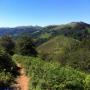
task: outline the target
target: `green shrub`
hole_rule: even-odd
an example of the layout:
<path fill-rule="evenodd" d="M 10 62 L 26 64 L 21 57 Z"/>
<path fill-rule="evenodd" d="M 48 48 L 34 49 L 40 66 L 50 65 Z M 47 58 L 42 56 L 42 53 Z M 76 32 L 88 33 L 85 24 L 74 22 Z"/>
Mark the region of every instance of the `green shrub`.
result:
<path fill-rule="evenodd" d="M 90 75 L 87 75 L 85 79 L 85 86 L 86 90 L 90 90 Z"/>
<path fill-rule="evenodd" d="M 22 55 L 32 56 L 36 56 L 37 55 L 37 51 L 35 50 L 35 46 L 31 38 L 32 37 L 26 36 L 23 36 L 19 37 L 16 41 L 16 48 L 18 53 Z"/>
<path fill-rule="evenodd" d="M 12 59 L 10 55 L 6 53 L 2 48 L 0 51 L 0 87 L 8 86 L 12 85 L 10 84 L 13 83 L 14 79 L 18 72 L 17 71 L 17 67 L 15 63 Z"/>
<path fill-rule="evenodd" d="M 76 68 L 80 70 L 82 70 L 86 72 L 90 72 L 90 51 L 86 48 L 80 48 L 78 49 L 73 52 L 69 52 L 68 54 L 68 58 L 66 64 L 67 65 L 68 65 L 76 69 Z"/>
<path fill-rule="evenodd" d="M 8 72 L 13 72 L 13 70 L 15 70 L 17 68 L 16 63 L 12 60 L 11 56 L 4 51 L 2 50 L 0 50 L 0 70 L 6 70 Z"/>
<path fill-rule="evenodd" d="M 76 70 L 70 67 L 66 66 L 67 67 L 62 67 L 59 63 L 55 62 L 46 62 L 37 57 L 31 57 L 16 55 L 13 56 L 13 60 L 14 60 L 22 64 L 22 66 L 26 68 L 26 74 L 31 78 L 30 83 L 30 90 L 86 90 L 86 86 L 88 85 L 89 81 L 87 78 L 87 74 L 84 73 Z"/>
<path fill-rule="evenodd" d="M 10 72 L 2 71 L 0 71 L 0 87 L 6 87 L 11 85 L 14 79 L 14 78 L 11 74 Z"/>
<path fill-rule="evenodd" d="M 0 47 L 4 49 L 5 52 L 11 55 L 13 55 L 15 52 L 14 53 L 15 49 L 15 44 L 14 40 L 9 36 L 7 35 L 0 38 Z"/>

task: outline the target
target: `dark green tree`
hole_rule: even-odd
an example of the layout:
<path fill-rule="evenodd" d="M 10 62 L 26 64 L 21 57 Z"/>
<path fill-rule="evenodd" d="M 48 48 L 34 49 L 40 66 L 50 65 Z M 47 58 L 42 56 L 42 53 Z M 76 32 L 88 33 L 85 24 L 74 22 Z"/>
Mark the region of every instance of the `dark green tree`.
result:
<path fill-rule="evenodd" d="M 17 72 L 17 68 L 18 70 L 16 63 L 12 60 L 11 55 L 10 55 L 4 51 L 4 50 L 0 48 L 0 70 L 4 71 L 2 70 L 12 73 L 14 76 Z"/>
<path fill-rule="evenodd" d="M 35 46 L 30 36 L 22 35 L 24 36 L 20 36 L 16 41 L 16 48 L 19 54 L 23 55 L 32 56 L 37 56 L 37 52 L 35 48 Z"/>
<path fill-rule="evenodd" d="M 11 36 L 6 35 L 6 36 L 1 37 L 0 40 L 0 44 L 1 48 L 3 48 L 5 52 L 11 54 L 9 55 L 13 55 L 15 50 L 15 43 Z"/>

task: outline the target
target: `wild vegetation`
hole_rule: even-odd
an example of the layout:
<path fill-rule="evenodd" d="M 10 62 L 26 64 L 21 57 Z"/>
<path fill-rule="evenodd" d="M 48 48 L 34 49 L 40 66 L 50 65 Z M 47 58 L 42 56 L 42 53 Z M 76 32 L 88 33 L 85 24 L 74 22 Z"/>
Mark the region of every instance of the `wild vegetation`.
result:
<path fill-rule="evenodd" d="M 14 79 L 18 73 L 17 71 L 17 67 L 15 63 L 12 59 L 11 56 L 4 51 L 2 50 L 0 50 L 0 87 L 6 87 L 12 85 L 14 81 Z"/>
<path fill-rule="evenodd" d="M 77 40 L 69 37 L 70 38 L 63 36 L 57 36 L 59 37 L 54 37 L 56 38 L 52 39 L 45 43 L 39 46 L 37 49 L 38 52 L 40 57 L 45 60 L 48 61 L 50 61 L 51 60 L 60 62 L 62 65 L 68 65 L 76 69 L 76 68 L 80 70 L 86 71 L 86 72 L 88 71 L 89 73 L 90 66 L 89 68 L 90 62 L 90 41 L 89 39 L 85 39 L 82 41 Z"/>
<path fill-rule="evenodd" d="M 30 78 L 30 82 L 29 84 L 30 90 L 90 90 L 90 25 L 82 22 L 75 22 L 64 25 L 54 25 L 43 27 L 24 27 L 10 28 L 8 29 L 10 33 L 9 34 L 11 35 L 7 35 L 3 36 L 6 32 L 6 30 L 5 28 L 5 32 L 2 33 L 0 39 L 0 87 L 6 86 L 11 86 L 14 82 L 15 78 L 19 75 L 18 70 L 17 63 L 20 63 L 22 66 L 26 71 L 26 75 Z M 17 33 L 18 31 L 19 33 L 18 35 Z M 9 30 L 14 29 L 11 31 Z M 22 34 L 21 32 L 22 29 Z M 26 34 L 25 32 L 26 30 Z M 23 34 L 24 32 L 24 36 Z"/>
<path fill-rule="evenodd" d="M 26 73 L 29 78 L 30 76 L 30 90 L 89 90 L 90 88 L 90 75 L 85 73 L 81 71 L 76 70 L 68 66 L 66 66 L 62 67 L 59 63 L 55 62 L 48 62 L 44 61 L 39 58 L 32 57 L 19 55 L 15 55 L 14 54 L 13 59 L 16 61 L 22 64 L 25 69 L 26 69 Z"/>

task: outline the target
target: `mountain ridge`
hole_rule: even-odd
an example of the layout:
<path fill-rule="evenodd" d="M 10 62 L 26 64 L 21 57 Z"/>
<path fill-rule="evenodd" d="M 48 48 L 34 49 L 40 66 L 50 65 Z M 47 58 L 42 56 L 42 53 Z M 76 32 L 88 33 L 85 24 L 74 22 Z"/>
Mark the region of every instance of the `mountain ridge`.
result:
<path fill-rule="evenodd" d="M 81 40 L 88 37 L 89 35 L 90 37 L 90 24 L 88 24 L 84 22 L 73 22 L 69 23 L 60 25 L 49 25 L 44 27 L 36 26 L 20 26 L 13 28 L 0 28 L 0 36 L 6 35 L 10 35 L 16 37 L 17 37 L 24 34 L 25 35 L 30 35 L 34 40 L 35 38 L 35 44 L 38 45 L 39 45 L 45 42 L 54 37 L 62 35 L 69 37 L 73 37 L 73 38 Z"/>

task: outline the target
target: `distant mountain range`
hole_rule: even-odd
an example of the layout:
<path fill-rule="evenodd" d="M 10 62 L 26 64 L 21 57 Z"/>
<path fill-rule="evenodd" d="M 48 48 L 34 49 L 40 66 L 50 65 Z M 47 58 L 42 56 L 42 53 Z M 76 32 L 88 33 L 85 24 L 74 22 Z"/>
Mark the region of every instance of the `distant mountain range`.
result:
<path fill-rule="evenodd" d="M 24 26 L 12 28 L 0 28 L 0 36 L 2 36 L 8 34 L 14 36 L 18 36 L 22 34 L 30 35 L 30 36 L 34 38 L 37 44 L 38 45 L 44 42 L 45 42 L 50 39 L 54 37 L 62 35 L 70 37 L 73 37 L 74 39 L 78 39 L 80 40 L 84 38 L 86 38 L 90 36 L 90 24 L 89 24 L 82 22 L 71 22 L 71 23 L 60 25 L 51 25 L 43 27 L 37 26 Z"/>
<path fill-rule="evenodd" d="M 36 26 L 19 26 L 21 27 L 9 28 L 0 28 L 0 36 L 5 35 L 9 34 L 7 35 L 17 36 L 24 33 L 24 34 L 27 33 L 25 34 L 29 33 L 27 34 L 33 34 L 35 32 L 39 32 L 37 31 L 42 29 L 42 27 Z"/>
<path fill-rule="evenodd" d="M 43 27 L 37 26 L 23 26 L 12 28 L 0 28 L 0 36 L 7 34 L 14 35 L 14 36 L 18 35 L 22 33 L 28 33 L 32 34 L 41 33 L 51 33 L 51 31 L 53 35 L 54 34 L 58 33 L 59 34 L 64 32 L 65 30 L 67 34 L 68 31 L 69 33 L 69 29 L 71 32 L 71 30 L 75 31 L 77 28 L 77 30 L 81 29 L 79 30 L 90 28 L 90 24 L 89 24 L 82 22 L 72 22 L 67 24 L 63 25 L 65 24 L 61 25 L 51 25 Z"/>

